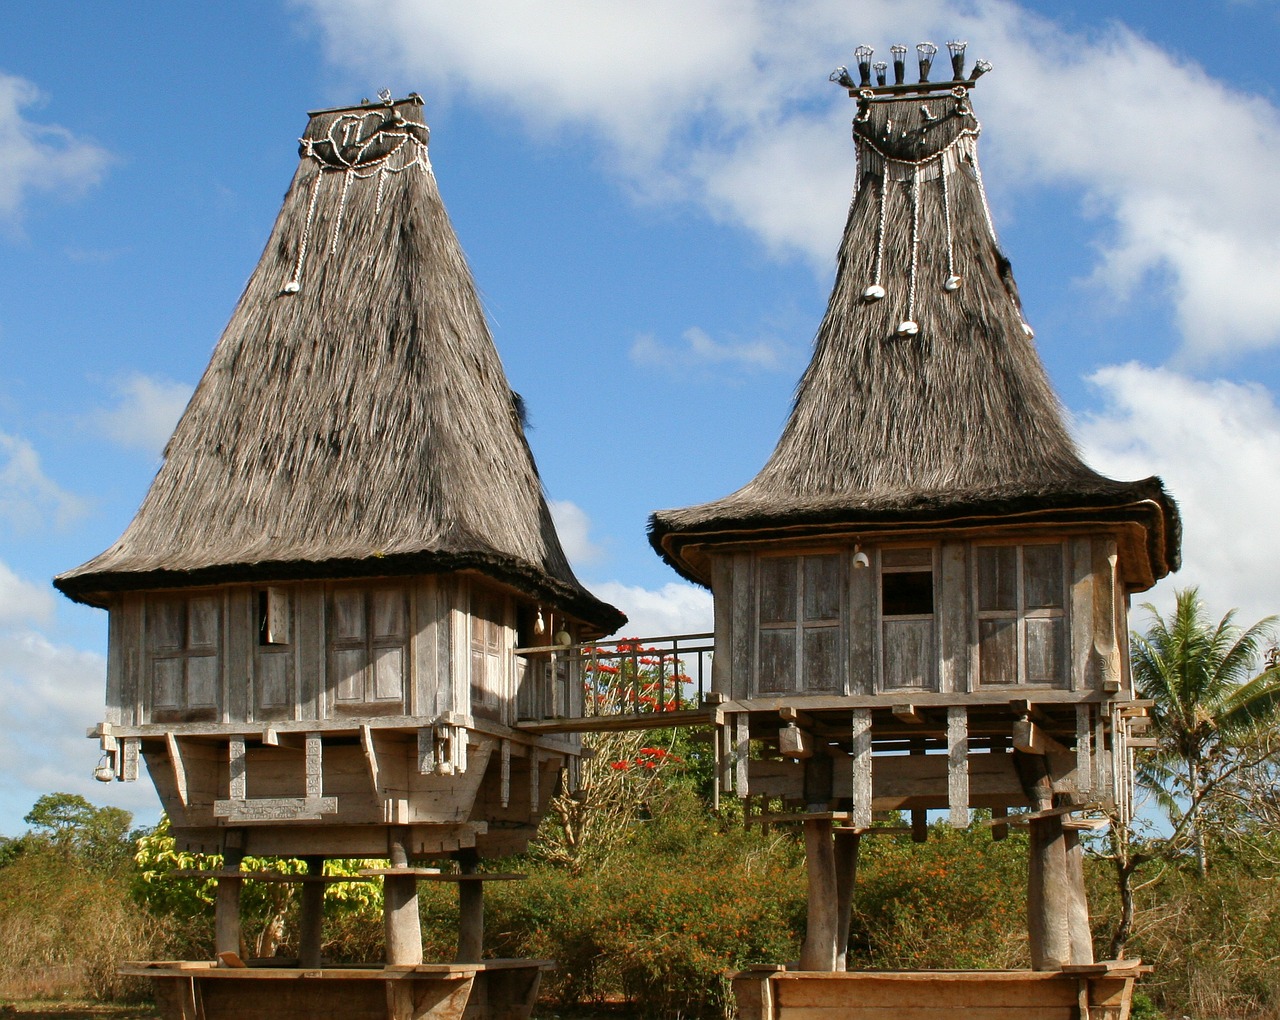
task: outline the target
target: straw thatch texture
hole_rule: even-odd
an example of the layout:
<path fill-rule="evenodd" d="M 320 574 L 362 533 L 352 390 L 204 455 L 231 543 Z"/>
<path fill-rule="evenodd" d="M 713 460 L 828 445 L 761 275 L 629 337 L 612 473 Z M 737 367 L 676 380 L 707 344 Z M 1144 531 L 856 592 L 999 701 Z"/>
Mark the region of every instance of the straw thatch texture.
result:
<path fill-rule="evenodd" d="M 1103 478 L 1081 462 L 1023 320 L 1012 277 L 992 231 L 976 159 L 977 124 L 965 98 L 942 96 L 864 103 L 854 124 L 861 176 L 841 245 L 834 287 L 810 365 L 799 384 L 792 413 L 772 458 L 748 485 L 718 502 L 653 514 L 649 527 L 652 544 L 676 569 L 705 584 L 706 578 L 678 550 L 689 541 L 742 541 L 745 532 L 819 524 L 950 519 L 1086 507 L 1101 510 L 1135 506 L 1132 518 L 1151 524 L 1156 576 L 1178 565 L 1178 512 L 1157 478 L 1128 484 Z M 881 300 L 865 300 L 864 289 L 876 282 L 886 290 Z M 898 325 L 909 318 L 919 325 L 916 335 L 900 335 Z M 944 287 L 949 276 L 960 277 L 958 290 Z"/>
<path fill-rule="evenodd" d="M 96 603 L 106 591 L 239 580 L 399 574 L 474 569 L 610 632 L 626 619 L 591 595 L 576 581 L 556 535 L 511 391 L 487 328 L 475 288 L 428 164 L 419 102 L 416 98 L 394 105 L 313 114 L 303 141 L 303 157 L 264 252 L 165 453 L 165 460 L 136 516 L 116 545 L 88 563 L 55 579 L 57 586 L 73 598 Z"/>

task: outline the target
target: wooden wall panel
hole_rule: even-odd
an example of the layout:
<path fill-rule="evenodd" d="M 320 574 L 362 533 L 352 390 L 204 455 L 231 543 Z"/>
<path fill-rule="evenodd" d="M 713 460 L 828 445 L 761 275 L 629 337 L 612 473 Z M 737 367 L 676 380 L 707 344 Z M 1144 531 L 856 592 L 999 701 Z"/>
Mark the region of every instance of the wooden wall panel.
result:
<path fill-rule="evenodd" d="M 731 648 L 731 697 L 735 699 L 749 698 L 757 688 L 754 673 L 756 629 L 755 610 L 754 558 L 748 554 L 740 553 L 733 556 L 733 575 L 731 613 L 731 623 L 734 642 Z"/>
<path fill-rule="evenodd" d="M 322 584 L 299 585 L 296 591 L 294 619 L 294 637 L 298 650 L 297 664 L 298 676 L 298 717 L 304 719 L 323 719 L 329 714 L 326 696 L 327 678 L 325 611 L 325 592 Z"/>
<path fill-rule="evenodd" d="M 714 611 L 714 646 L 723 653 L 713 656 L 712 668 L 711 691 L 732 697 L 733 666 L 733 657 L 730 650 L 734 648 L 734 621 L 732 608 L 734 603 L 734 581 L 733 558 L 725 555 L 711 556 L 711 570 Z"/>
<path fill-rule="evenodd" d="M 935 611 L 939 625 L 939 657 L 938 688 L 944 692 L 967 692 L 970 688 L 970 625 L 971 603 L 967 569 L 967 542 L 946 542 L 942 545 L 940 557 L 940 581 Z"/>
<path fill-rule="evenodd" d="M 238 587 L 227 590 L 225 602 L 225 625 L 223 629 L 223 660 L 222 679 L 224 694 L 221 717 L 225 721 L 246 721 L 252 719 L 253 662 L 257 638 L 255 622 L 256 597 L 253 588 Z"/>
<path fill-rule="evenodd" d="M 875 593 L 876 570 L 871 567 L 855 568 L 851 566 L 849 570 L 848 648 L 849 660 L 848 673 L 850 694 L 874 694 L 877 686 L 876 632 L 878 627 Z"/>
<path fill-rule="evenodd" d="M 434 717 L 438 712 L 437 699 L 439 692 L 438 672 L 439 668 L 439 619 L 437 583 L 435 576 L 426 576 L 418 579 L 414 587 L 412 601 L 414 615 L 411 641 L 414 681 L 412 685 L 409 708 L 410 714 L 420 717 Z"/>
<path fill-rule="evenodd" d="M 1068 543 L 1068 562 L 1070 594 L 1070 663 L 1071 687 L 1076 690 L 1090 689 L 1096 685 L 1096 665 L 1093 656 L 1094 599 L 1095 595 L 1093 541 L 1090 537 L 1077 537 Z"/>

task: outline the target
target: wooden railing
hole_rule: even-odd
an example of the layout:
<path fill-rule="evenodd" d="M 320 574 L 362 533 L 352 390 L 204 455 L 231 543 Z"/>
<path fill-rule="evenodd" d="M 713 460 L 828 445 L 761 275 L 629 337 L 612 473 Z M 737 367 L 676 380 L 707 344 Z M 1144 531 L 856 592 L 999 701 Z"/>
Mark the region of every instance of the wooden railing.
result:
<path fill-rule="evenodd" d="M 670 713 L 703 707 L 709 693 L 713 634 L 703 633 L 610 641 L 566 646 L 545 646 L 516 649 L 517 714 L 520 720 L 568 719 Z"/>

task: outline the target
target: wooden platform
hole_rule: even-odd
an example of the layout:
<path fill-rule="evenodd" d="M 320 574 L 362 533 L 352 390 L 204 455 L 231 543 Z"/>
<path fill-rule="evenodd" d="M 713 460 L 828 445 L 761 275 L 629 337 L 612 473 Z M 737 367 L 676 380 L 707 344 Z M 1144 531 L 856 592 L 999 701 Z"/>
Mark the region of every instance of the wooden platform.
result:
<path fill-rule="evenodd" d="M 159 1012 L 167 1020 L 526 1020 L 532 1014 L 542 971 L 553 968 L 553 960 L 495 959 L 471 964 L 426 964 L 402 967 L 328 967 L 317 969 L 273 967 L 222 967 L 210 962 L 161 961 L 124 964 L 119 973 L 151 979 Z"/>
<path fill-rule="evenodd" d="M 1128 1020 L 1135 979 L 1147 969 L 1138 961 L 1116 961 L 1055 971 L 865 971 L 834 973 L 790 971 L 777 967 L 760 967 L 738 973 L 733 982 L 740 1020 L 953 1020 L 960 1017 L 971 1020 Z"/>

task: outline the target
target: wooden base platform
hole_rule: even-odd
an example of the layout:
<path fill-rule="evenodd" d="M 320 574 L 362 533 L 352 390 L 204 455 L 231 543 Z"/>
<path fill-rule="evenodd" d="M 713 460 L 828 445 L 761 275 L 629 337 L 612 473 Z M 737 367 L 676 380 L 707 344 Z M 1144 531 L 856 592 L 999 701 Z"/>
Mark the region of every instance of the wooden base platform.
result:
<path fill-rule="evenodd" d="M 317 969 L 270 967 L 219 967 L 216 963 L 171 961 L 130 963 L 121 967 L 121 974 L 151 978 L 158 1009 L 165 1020 L 526 1020 L 532 1014 L 542 971 L 553 968 L 553 960 L 495 959 L 480 963 L 374 967 L 328 967 Z"/>
<path fill-rule="evenodd" d="M 733 982 L 740 1020 L 953 1020 L 961 1016 L 968 1020 L 1128 1020 L 1134 982 L 1147 969 L 1138 961 L 1115 961 L 1054 971 L 865 971 L 832 973 L 788 970 L 770 965 L 737 973 Z"/>

